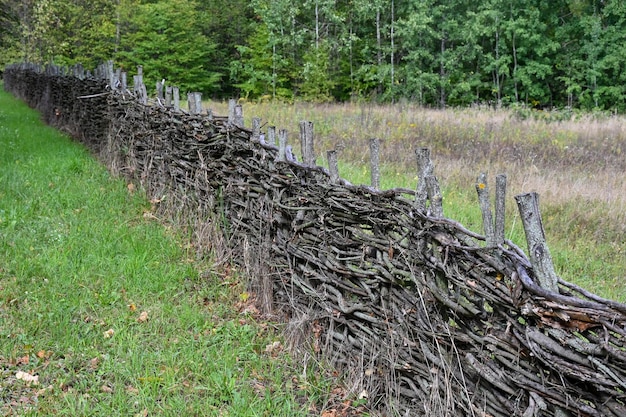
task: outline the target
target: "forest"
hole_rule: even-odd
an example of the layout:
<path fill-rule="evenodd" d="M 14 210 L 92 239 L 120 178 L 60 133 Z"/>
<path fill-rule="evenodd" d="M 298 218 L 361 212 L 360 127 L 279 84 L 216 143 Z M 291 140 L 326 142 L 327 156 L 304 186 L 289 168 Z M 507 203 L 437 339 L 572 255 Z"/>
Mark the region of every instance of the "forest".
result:
<path fill-rule="evenodd" d="M 105 60 L 114 59 L 115 65 L 134 73 L 136 65 L 143 65 L 148 83 L 164 79 L 188 91 L 200 91 L 208 98 L 239 97 L 252 100 L 303 100 L 317 102 L 361 100 L 393 103 L 405 101 L 435 108 L 486 105 L 496 107 L 526 106 L 541 109 L 575 109 L 626 113 L 626 3 L 619 0 L 203 0 L 4 0 L 0 5 L 0 66 L 19 61 L 71 65 L 79 63 L 90 69 Z"/>

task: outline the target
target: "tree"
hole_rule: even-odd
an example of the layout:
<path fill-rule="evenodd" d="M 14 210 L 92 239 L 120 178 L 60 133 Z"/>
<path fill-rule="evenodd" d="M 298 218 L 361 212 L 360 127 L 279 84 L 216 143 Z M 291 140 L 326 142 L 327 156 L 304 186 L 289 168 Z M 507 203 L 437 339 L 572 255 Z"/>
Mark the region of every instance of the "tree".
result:
<path fill-rule="evenodd" d="M 125 68 L 142 65 L 144 69 L 146 84 L 153 85 L 157 80 L 166 79 L 178 85 L 182 91 L 197 91 L 205 93 L 211 93 L 217 90 L 222 75 L 211 63 L 216 51 L 216 44 L 202 34 L 202 21 L 197 10 L 197 4 L 192 0 L 169 0 L 139 5 L 131 21 L 130 32 L 122 37 L 118 59 Z"/>

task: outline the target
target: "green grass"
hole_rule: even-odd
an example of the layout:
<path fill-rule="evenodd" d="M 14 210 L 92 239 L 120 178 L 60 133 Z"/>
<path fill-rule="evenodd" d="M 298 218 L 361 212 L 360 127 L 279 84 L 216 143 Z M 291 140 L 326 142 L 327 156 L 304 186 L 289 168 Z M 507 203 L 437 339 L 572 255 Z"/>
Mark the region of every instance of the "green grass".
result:
<path fill-rule="evenodd" d="M 280 339 L 280 329 L 275 324 L 262 322 L 248 308 L 251 300 L 234 272 L 216 271 L 209 261 L 199 261 L 177 231 L 156 221 L 144 196 L 130 192 L 125 182 L 111 178 L 106 171 L 84 148 L 53 129 L 41 125 L 38 114 L 1 91 L 0 96 L 0 415 L 43 416 L 303 416 L 311 406 L 322 407 L 332 389 L 329 381 L 310 369 L 306 377 L 284 352 L 266 353 L 266 346 Z M 37 384 L 25 381 L 22 372 L 38 377 Z"/>

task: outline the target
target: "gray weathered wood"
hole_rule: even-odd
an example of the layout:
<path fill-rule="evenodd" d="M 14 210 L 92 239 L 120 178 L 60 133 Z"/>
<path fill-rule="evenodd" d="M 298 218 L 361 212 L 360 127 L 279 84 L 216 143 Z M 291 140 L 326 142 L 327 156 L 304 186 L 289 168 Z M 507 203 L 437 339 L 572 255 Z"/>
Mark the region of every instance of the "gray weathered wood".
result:
<path fill-rule="evenodd" d="M 163 81 L 157 81 L 156 84 L 156 93 L 157 101 L 162 104 L 163 104 L 164 98 L 164 85 Z"/>
<path fill-rule="evenodd" d="M 309 121 L 300 121 L 300 128 L 301 150 L 302 154 L 303 162 L 306 166 L 315 166 L 314 136 L 313 131 L 313 123 Z"/>
<path fill-rule="evenodd" d="M 539 209 L 538 194 L 534 192 L 515 196 L 526 236 L 530 258 L 533 269 L 541 287 L 549 291 L 558 292 L 558 277 L 555 272 L 550 252 L 546 242 L 545 234 Z"/>
<path fill-rule="evenodd" d="M 268 144 L 276 146 L 277 145 L 276 138 L 276 127 L 274 126 L 269 126 L 267 132 L 267 136 L 266 141 Z"/>
<path fill-rule="evenodd" d="M 286 152 L 288 135 L 286 130 L 282 128 L 279 132 L 278 138 L 279 144 L 279 151 L 276 157 L 276 161 L 285 161 L 286 159 Z"/>
<path fill-rule="evenodd" d="M 166 87 L 165 98 L 165 106 L 169 108 L 170 107 L 172 106 L 172 98 L 173 88 L 172 86 L 168 86 Z"/>
<path fill-rule="evenodd" d="M 380 140 L 377 138 L 373 138 L 369 140 L 370 156 L 371 180 L 371 186 L 376 189 L 380 189 L 380 182 L 381 178 L 380 171 Z"/>
<path fill-rule="evenodd" d="M 480 209 L 481 209 L 483 224 L 483 229 L 486 239 L 487 246 L 496 246 L 492 213 L 490 206 L 490 199 L 489 190 L 486 173 L 481 173 L 478 177 L 475 185 L 478 197 Z"/>
<path fill-rule="evenodd" d="M 233 123 L 234 125 L 235 117 L 235 108 L 237 104 L 235 99 L 229 99 L 228 104 L 228 123 L 232 125 Z"/>
<path fill-rule="evenodd" d="M 507 178 L 506 174 L 498 174 L 496 177 L 495 206 L 495 245 L 502 245 L 505 240 L 505 223 L 506 201 L 506 192 Z"/>
<path fill-rule="evenodd" d="M 338 163 L 338 156 L 336 150 L 328 150 L 327 153 L 328 166 L 329 166 L 330 179 L 332 183 L 338 183 L 340 178 L 339 174 Z"/>
<path fill-rule="evenodd" d="M 428 198 L 430 202 L 430 215 L 434 217 L 443 217 L 442 196 L 438 182 L 437 178 L 433 175 L 427 175 L 425 179 L 427 194 Z"/>
<path fill-rule="evenodd" d="M 261 132 L 261 118 L 256 117 L 252 117 L 252 133 L 251 140 L 255 141 L 259 141 L 260 140 Z"/>
<path fill-rule="evenodd" d="M 179 87 L 175 86 L 174 85 L 173 89 L 174 111 L 179 112 L 180 110 L 180 92 Z"/>
<path fill-rule="evenodd" d="M 433 175 L 434 169 L 432 162 L 430 158 L 431 153 L 429 148 L 420 148 L 415 151 L 416 155 L 418 176 L 418 180 L 415 198 L 415 206 L 418 211 L 424 213 L 426 210 L 426 204 L 428 197 L 427 187 L 425 179 L 427 177 Z"/>
<path fill-rule="evenodd" d="M 240 127 L 244 127 L 244 118 L 243 109 L 242 105 L 238 104 L 236 104 L 234 110 L 234 115 L 233 124 L 236 126 Z"/>

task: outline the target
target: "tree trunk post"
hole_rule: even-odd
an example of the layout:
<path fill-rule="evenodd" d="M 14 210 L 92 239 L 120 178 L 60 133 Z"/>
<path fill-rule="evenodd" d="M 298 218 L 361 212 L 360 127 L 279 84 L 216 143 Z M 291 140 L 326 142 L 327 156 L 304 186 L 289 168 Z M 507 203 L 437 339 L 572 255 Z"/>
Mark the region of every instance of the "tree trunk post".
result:
<path fill-rule="evenodd" d="M 486 238 L 486 243 L 489 248 L 495 246 L 495 237 L 492 213 L 490 206 L 490 199 L 486 173 L 481 173 L 478 177 L 475 184 L 482 216 L 484 233 Z"/>
<path fill-rule="evenodd" d="M 168 86 L 166 87 L 165 98 L 165 106 L 168 108 L 172 106 L 172 96 L 173 90 L 172 86 Z"/>
<path fill-rule="evenodd" d="M 428 197 L 430 201 L 430 215 L 439 218 L 443 217 L 442 196 L 438 182 L 437 178 L 433 174 L 425 177 L 426 188 Z"/>
<path fill-rule="evenodd" d="M 261 118 L 256 117 L 252 117 L 252 133 L 251 140 L 254 141 L 260 141 L 261 131 Z"/>
<path fill-rule="evenodd" d="M 274 126 L 269 126 L 267 132 L 267 138 L 266 143 L 276 146 L 276 127 Z"/>
<path fill-rule="evenodd" d="M 313 131 L 313 123 L 309 121 L 300 121 L 300 129 L 301 147 L 303 162 L 305 165 L 310 167 L 315 166 L 314 136 Z"/>
<path fill-rule="evenodd" d="M 426 177 L 433 175 L 434 169 L 432 162 L 430 158 L 431 153 L 429 148 L 420 148 L 415 151 L 416 155 L 418 176 L 418 181 L 416 189 L 415 202 L 415 207 L 420 213 L 425 213 L 428 196 L 426 181 Z"/>
<path fill-rule="evenodd" d="M 380 140 L 377 138 L 372 138 L 369 142 L 370 154 L 371 176 L 371 186 L 376 189 L 380 189 L 380 181 L 381 177 L 380 172 Z"/>
<path fill-rule="evenodd" d="M 336 150 L 328 150 L 327 153 L 327 157 L 329 169 L 330 177 L 330 181 L 335 184 L 339 182 L 338 158 Z"/>
<path fill-rule="evenodd" d="M 558 292 L 558 278 L 555 272 L 550 252 L 545 239 L 545 234 L 539 209 L 538 194 L 534 192 L 515 196 L 526 236 L 530 258 L 533 269 L 541 287 L 554 292 Z"/>
<path fill-rule="evenodd" d="M 286 161 L 286 157 L 287 137 L 288 135 L 286 130 L 282 128 L 279 132 L 278 138 L 279 142 L 279 151 L 277 156 L 276 161 Z"/>
<path fill-rule="evenodd" d="M 179 112 L 180 110 L 180 92 L 179 87 L 174 86 L 173 89 L 174 110 L 175 112 Z"/>
<path fill-rule="evenodd" d="M 500 174 L 496 176 L 495 206 L 495 245 L 500 245 L 504 244 L 505 236 L 505 222 L 506 200 L 506 192 L 507 178 L 506 174 Z"/>

